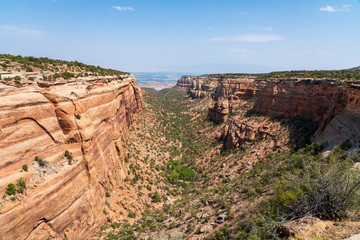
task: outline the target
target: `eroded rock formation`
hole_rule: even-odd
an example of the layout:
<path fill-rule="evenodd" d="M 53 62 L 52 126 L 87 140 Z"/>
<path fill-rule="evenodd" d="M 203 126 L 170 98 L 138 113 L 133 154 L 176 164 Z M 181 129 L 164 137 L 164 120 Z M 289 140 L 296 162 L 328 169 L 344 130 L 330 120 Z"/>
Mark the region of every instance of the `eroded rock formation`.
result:
<path fill-rule="evenodd" d="M 0 84 L 0 188 L 3 192 L 9 183 L 16 183 L 17 178 L 26 178 L 28 187 L 24 194 L 17 194 L 15 199 L 10 200 L 7 198 L 0 200 L 0 239 L 62 239 L 66 236 L 70 239 L 84 239 L 90 236 L 105 220 L 106 216 L 103 212 L 105 201 L 104 183 L 111 183 L 114 175 L 122 177 L 126 175 L 123 165 L 123 144 L 127 136 L 133 114 L 142 108 L 142 98 L 134 77 L 130 74 L 117 77 L 90 77 L 74 80 L 54 82 L 41 82 L 21 87 L 16 87 Z M 70 162 L 64 155 L 65 151 L 71 152 L 74 160 Z M 34 161 L 36 156 L 46 162 L 43 166 Z M 23 165 L 28 165 L 28 171 L 21 170 Z"/>
<path fill-rule="evenodd" d="M 226 149 L 232 149 L 236 148 L 241 147 L 247 142 L 252 142 L 256 140 L 270 140 L 271 144 L 272 145 L 268 147 L 274 147 L 275 133 L 269 131 L 269 127 L 264 123 L 260 124 L 251 123 L 253 124 L 246 123 L 238 120 L 233 120 L 225 130 L 223 138 L 224 140 L 224 145 Z"/>
<path fill-rule="evenodd" d="M 218 74 L 220 75 L 204 75 L 196 77 L 194 76 L 184 76 L 180 79 L 178 81 L 176 86 L 181 87 L 185 87 L 189 89 L 189 93 L 192 98 L 215 97 L 213 98 L 217 99 L 221 97 L 226 97 L 234 94 L 238 91 L 243 91 L 244 87 L 249 85 L 254 79 L 254 77 L 249 76 L 242 76 L 224 75 Z"/>
<path fill-rule="evenodd" d="M 352 146 L 359 144 L 360 138 L 360 87 L 355 84 L 350 84 L 346 87 L 342 86 L 337 88 L 333 99 L 330 105 L 328 110 L 324 116 L 322 120 L 319 128 L 315 134 L 313 138 L 313 142 L 318 142 L 327 141 L 329 146 L 337 145 L 349 140 Z"/>
<path fill-rule="evenodd" d="M 320 122 L 320 127 L 313 138 L 314 142 L 328 141 L 328 147 L 330 148 L 349 139 L 353 146 L 359 143 L 360 137 L 360 86 L 350 82 L 321 79 L 258 79 L 255 77 L 247 76 L 205 75 L 198 77 L 187 77 L 184 79 L 180 79 L 177 86 L 188 87 L 190 94 L 193 98 L 199 97 L 210 96 L 215 100 L 214 106 L 209 107 L 208 118 L 218 123 L 223 123 L 228 121 L 234 115 L 237 121 L 231 121 L 223 134 L 223 140 L 231 139 L 231 142 L 225 141 L 225 147 L 230 148 L 237 146 L 246 140 L 248 135 L 256 135 L 258 131 L 247 131 L 258 127 L 256 126 L 250 126 L 249 123 L 242 122 L 241 116 L 247 108 L 243 107 L 250 101 L 255 102 L 250 112 L 275 117 L 283 117 L 287 118 L 297 116 L 317 122 Z M 213 87 L 202 87 L 209 85 Z M 260 134 L 260 138 L 264 135 Z"/>
<path fill-rule="evenodd" d="M 304 79 L 302 80 L 295 79 L 291 80 L 282 80 L 270 82 L 258 94 L 256 103 L 254 107 L 254 111 L 261 114 L 267 114 L 273 116 L 289 117 L 298 116 L 316 121 L 320 121 L 328 109 L 337 88 L 338 87 L 335 81 Z"/>

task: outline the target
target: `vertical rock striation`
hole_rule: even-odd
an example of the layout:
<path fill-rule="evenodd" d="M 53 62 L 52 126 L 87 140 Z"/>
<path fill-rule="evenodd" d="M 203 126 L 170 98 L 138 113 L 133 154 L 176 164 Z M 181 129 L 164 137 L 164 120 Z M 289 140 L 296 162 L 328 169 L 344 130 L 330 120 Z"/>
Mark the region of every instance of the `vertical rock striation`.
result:
<path fill-rule="evenodd" d="M 350 84 L 347 86 L 341 86 L 336 89 L 334 97 L 330 105 L 328 110 L 324 116 L 322 120 L 319 128 L 315 134 L 313 138 L 313 142 L 318 142 L 327 141 L 330 148 L 331 147 L 342 143 L 348 139 L 352 146 L 358 145 L 360 141 L 360 86 L 357 84 Z"/>
<path fill-rule="evenodd" d="M 242 145 L 240 143 L 253 139 L 246 136 L 255 136 L 259 133 L 259 138 L 263 138 L 264 134 L 260 131 L 256 130 L 258 126 L 251 126 L 241 121 L 241 117 L 245 108 L 243 106 L 250 100 L 254 100 L 255 104 L 251 111 L 258 114 L 286 118 L 297 116 L 314 121 L 320 122 L 320 126 L 313 138 L 314 142 L 328 141 L 330 148 L 343 142 L 349 140 L 353 146 L 359 143 L 360 139 L 360 88 L 358 84 L 349 82 L 321 79 L 259 79 L 250 76 L 232 75 L 206 75 L 197 77 L 188 77 L 180 79 L 177 86 L 187 87 L 192 98 L 208 96 L 212 97 L 215 101 L 214 105 L 209 108 L 208 118 L 218 123 L 223 123 L 228 121 L 231 117 L 236 119 L 229 122 L 229 126 L 226 127 L 223 136 L 225 142 L 224 147 L 231 148 Z"/>
<path fill-rule="evenodd" d="M 24 194 L 17 196 L 15 201 L 4 199 L 0 201 L 0 239 L 61 239 L 66 236 L 70 239 L 83 239 L 89 236 L 105 221 L 106 217 L 103 212 L 105 201 L 105 195 L 104 184 L 113 181 L 113 176 L 125 176 L 123 165 L 123 145 L 127 136 L 133 114 L 142 108 L 142 98 L 135 79 L 132 75 L 125 75 L 118 77 L 88 77 L 72 81 L 47 83 L 43 82 L 21 87 L 13 87 L 0 84 L 0 189 L 4 190 L 9 183 L 16 183 L 17 178 L 26 178 L 28 187 Z M 64 155 L 66 150 L 72 153 L 74 160 L 70 164 Z M 36 156 L 44 160 L 46 166 L 41 166 L 34 160 Z M 25 164 L 29 167 L 28 171 L 21 170 Z"/>
<path fill-rule="evenodd" d="M 320 121 L 329 108 L 329 104 L 334 96 L 337 85 L 334 81 L 306 79 L 294 79 L 290 80 L 281 80 L 269 82 L 259 93 L 257 97 L 258 98 L 254 107 L 254 111 L 261 114 L 268 114 L 272 116 L 290 117 L 295 116 L 299 116 L 316 121 Z"/>

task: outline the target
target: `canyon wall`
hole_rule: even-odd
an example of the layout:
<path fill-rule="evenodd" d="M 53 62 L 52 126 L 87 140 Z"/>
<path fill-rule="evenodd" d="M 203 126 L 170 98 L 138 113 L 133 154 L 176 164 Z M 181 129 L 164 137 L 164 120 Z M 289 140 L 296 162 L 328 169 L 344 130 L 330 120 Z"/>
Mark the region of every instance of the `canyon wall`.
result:
<path fill-rule="evenodd" d="M 123 146 L 129 130 L 133 114 L 142 108 L 142 98 L 135 79 L 131 74 L 117 77 L 89 77 L 73 80 L 54 82 L 40 82 L 19 87 L 10 86 L 0 83 L 0 190 L 4 192 L 7 185 L 23 178 L 27 180 L 27 188 L 23 194 L 17 194 L 12 199 L 5 195 L 0 201 L 0 239 L 62 239 L 66 236 L 70 239 L 86 239 L 104 223 L 106 216 L 103 211 L 105 204 L 105 185 L 110 183 L 115 176 L 127 176 L 123 167 Z M 72 152 L 73 162 L 64 156 L 66 151 Z M 36 157 L 44 161 L 43 166 L 34 161 Z M 22 169 L 24 165 L 29 166 L 27 171 Z"/>
<path fill-rule="evenodd" d="M 179 81 L 177 86 L 184 87 L 188 87 L 191 96 L 196 97 L 209 96 L 215 100 L 214 106 L 209 108 L 208 118 L 217 123 L 224 123 L 231 119 L 223 133 L 224 147 L 229 148 L 238 147 L 241 143 L 254 138 L 259 135 L 258 139 L 268 138 L 271 134 L 264 134 L 264 130 L 258 130 L 259 126 L 252 126 L 241 121 L 245 114 L 266 115 L 268 116 L 288 118 L 296 116 L 314 121 L 320 123 L 320 127 L 312 138 L 314 142 L 328 141 L 328 149 L 349 139 L 354 147 L 360 141 L 360 89 L 359 85 L 350 82 L 322 79 L 259 79 L 249 76 L 241 76 L 229 78 L 225 75 L 206 75 L 204 76 L 187 78 L 185 85 L 185 80 Z M 207 89 L 198 87 L 199 80 L 204 87 L 209 83 L 215 86 L 210 92 L 204 93 Z M 246 105 L 250 102 L 254 102 L 252 109 L 246 109 Z M 201 91 L 202 96 L 191 94 L 196 91 Z"/>
<path fill-rule="evenodd" d="M 313 142 L 318 142 L 327 141 L 330 147 L 336 145 L 343 143 L 345 141 L 349 140 L 352 146 L 357 146 L 360 142 L 360 85 L 351 83 L 346 86 L 340 86 L 336 89 L 334 97 L 332 101 L 329 105 L 329 109 L 324 115 L 320 124 L 319 128 L 313 137 Z"/>
<path fill-rule="evenodd" d="M 244 88 L 244 86 L 248 86 L 254 79 L 254 77 L 242 76 L 224 75 L 218 74 L 216 75 L 204 75 L 196 77 L 194 76 L 184 76 L 178 80 L 176 87 L 184 87 L 188 88 L 190 96 L 193 98 L 214 97 L 216 100 L 220 97 L 225 97 L 233 94 L 238 91 L 242 91 Z"/>
<path fill-rule="evenodd" d="M 338 87 L 335 81 L 306 79 L 296 79 L 294 80 L 281 80 L 269 82 L 259 93 L 254 107 L 254 111 L 261 114 L 267 114 L 273 116 L 289 117 L 296 116 L 300 116 L 306 119 L 310 119 L 316 121 L 320 121 L 328 109 L 337 88 Z"/>

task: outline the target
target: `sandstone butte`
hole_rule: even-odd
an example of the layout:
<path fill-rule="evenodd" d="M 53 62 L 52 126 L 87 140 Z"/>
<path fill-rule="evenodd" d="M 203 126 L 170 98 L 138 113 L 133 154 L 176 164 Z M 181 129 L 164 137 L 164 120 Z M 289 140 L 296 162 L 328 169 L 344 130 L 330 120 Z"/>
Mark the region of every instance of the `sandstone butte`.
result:
<path fill-rule="evenodd" d="M 191 97 L 196 98 L 211 97 L 215 102 L 209 109 L 208 118 L 218 123 L 226 122 L 232 116 L 222 135 L 225 147 L 229 149 L 239 147 L 242 143 L 256 139 L 277 138 L 273 134 L 269 133 L 263 124 L 252 124 L 244 123 L 240 117 L 236 118 L 239 113 L 238 109 L 244 104 L 245 100 L 254 99 L 255 103 L 252 111 L 258 114 L 276 117 L 291 117 L 298 116 L 321 123 L 311 141 L 318 142 L 328 141 L 328 149 L 349 140 L 354 147 L 360 140 L 360 85 L 353 82 L 344 82 L 326 79 L 260 79 L 250 76 L 224 75 L 204 75 L 199 77 L 184 76 L 176 82 L 178 87 L 187 87 Z"/>
<path fill-rule="evenodd" d="M 51 82 L 40 82 L 16 87 L 0 83 L 0 189 L 4 190 L 9 183 L 16 183 L 17 179 L 22 178 L 26 179 L 28 188 L 24 194 L 15 201 L 0 200 L 0 239 L 61 239 L 66 235 L 70 239 L 85 239 L 95 232 L 106 220 L 103 211 L 105 203 L 105 197 L 104 183 L 111 181 L 114 174 L 120 176 L 124 175 L 124 166 L 123 145 L 128 134 L 133 114 L 142 108 L 142 99 L 140 91 L 135 79 L 131 74 L 121 76 L 107 77 L 86 77 L 74 80 Z M 46 165 L 43 169 L 34 160 L 36 156 L 46 161 Z M 66 150 L 72 153 L 74 159 L 70 165 L 64 154 Z M 24 164 L 28 165 L 28 171 L 21 170 Z"/>

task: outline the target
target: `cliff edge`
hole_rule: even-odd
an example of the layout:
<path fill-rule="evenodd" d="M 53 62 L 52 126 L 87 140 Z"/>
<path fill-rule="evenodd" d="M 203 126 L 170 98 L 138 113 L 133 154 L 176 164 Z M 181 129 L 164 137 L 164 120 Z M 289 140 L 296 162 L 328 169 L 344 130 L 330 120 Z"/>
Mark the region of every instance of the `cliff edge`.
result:
<path fill-rule="evenodd" d="M 128 133 L 133 114 L 142 108 L 142 97 L 134 76 L 125 74 L 115 76 L 84 76 L 76 79 L 48 81 L 39 80 L 32 83 L 19 85 L 9 84 L 4 79 L 0 84 L 0 187 L 3 192 L 11 183 L 15 184 L 20 179 L 26 179 L 26 188 L 22 194 L 4 195 L 0 201 L 0 239 L 62 239 L 66 236 L 70 239 L 85 239 L 95 232 L 107 218 L 103 211 L 105 204 L 105 184 L 111 182 L 114 176 L 125 176 L 123 146 Z"/>

